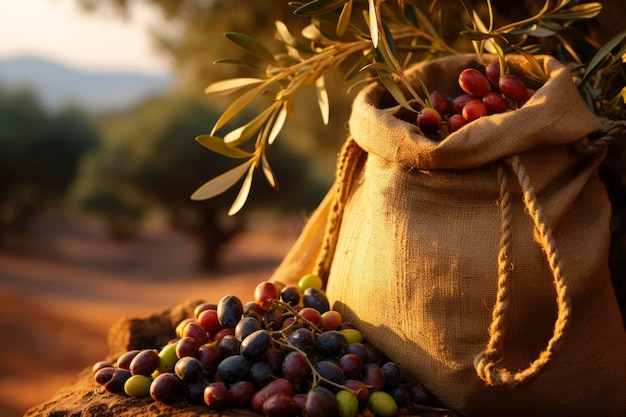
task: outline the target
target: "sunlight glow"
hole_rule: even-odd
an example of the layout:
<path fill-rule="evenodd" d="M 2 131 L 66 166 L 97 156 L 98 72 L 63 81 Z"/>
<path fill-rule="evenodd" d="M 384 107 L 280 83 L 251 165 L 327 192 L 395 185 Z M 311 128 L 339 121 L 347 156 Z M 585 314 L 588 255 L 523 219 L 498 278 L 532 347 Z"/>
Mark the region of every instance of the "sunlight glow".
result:
<path fill-rule="evenodd" d="M 131 10 L 130 17 L 125 19 L 111 12 L 101 11 L 90 13 L 82 12 L 76 0 L 0 0 L 0 57 L 8 57 L 22 55 L 35 55 L 86 70 L 130 70 L 160 75 L 171 73 L 166 59 L 155 52 L 150 38 L 149 29 L 160 22 L 160 17 L 156 11 L 136 3 Z"/>

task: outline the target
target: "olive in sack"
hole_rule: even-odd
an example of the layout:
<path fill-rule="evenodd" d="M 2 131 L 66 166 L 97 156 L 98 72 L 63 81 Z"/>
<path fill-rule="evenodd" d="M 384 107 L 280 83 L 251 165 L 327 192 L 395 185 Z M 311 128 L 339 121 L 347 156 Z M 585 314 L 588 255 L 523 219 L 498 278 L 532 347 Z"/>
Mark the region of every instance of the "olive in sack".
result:
<path fill-rule="evenodd" d="M 237 296 L 231 295 L 226 295 L 220 300 L 217 307 L 218 319 L 221 326 L 227 328 L 236 326 L 243 314 L 243 305 L 241 301 Z"/>

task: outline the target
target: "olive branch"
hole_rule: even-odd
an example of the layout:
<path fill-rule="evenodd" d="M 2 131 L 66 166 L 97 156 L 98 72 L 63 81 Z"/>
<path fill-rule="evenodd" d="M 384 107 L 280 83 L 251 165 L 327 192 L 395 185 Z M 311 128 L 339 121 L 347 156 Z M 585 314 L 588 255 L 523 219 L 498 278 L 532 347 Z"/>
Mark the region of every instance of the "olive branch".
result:
<path fill-rule="evenodd" d="M 310 18 L 311 22 L 301 32 L 301 39 L 294 36 L 283 22 L 275 22 L 276 38 L 284 51 L 273 54 L 265 45 L 245 34 L 230 32 L 224 36 L 253 57 L 255 61 L 228 59 L 219 59 L 216 63 L 241 66 L 255 73 L 255 77 L 226 79 L 209 84 L 204 93 L 211 95 L 238 95 L 216 121 L 210 134 L 196 136 L 197 142 L 212 151 L 227 157 L 246 160 L 241 164 L 201 185 L 190 197 L 195 200 L 205 200 L 225 192 L 243 179 L 240 190 L 227 214 L 234 215 L 244 206 L 250 193 L 254 172 L 260 167 L 268 183 L 277 190 L 278 185 L 267 158 L 268 148 L 274 143 L 294 109 L 294 96 L 305 87 L 314 87 L 323 124 L 327 124 L 330 116 L 329 96 L 325 83 L 325 74 L 332 69 L 343 69 L 345 81 L 353 83 L 348 90 L 373 82 L 380 82 L 398 103 L 409 110 L 416 111 L 414 106 L 427 107 L 429 99 L 427 88 L 422 84 L 423 99 L 404 75 L 404 71 L 414 63 L 465 53 L 452 48 L 442 37 L 438 22 L 443 11 L 434 9 L 426 12 L 411 0 L 314 0 L 306 2 L 290 1 L 296 15 Z M 579 4 L 570 0 L 547 1 L 535 16 L 494 28 L 492 3 L 488 0 L 488 24 L 484 23 L 469 0 L 460 0 L 472 23 L 459 33 L 469 40 L 478 60 L 486 53 L 499 55 L 504 74 L 504 56 L 508 53 L 523 54 L 531 65 L 531 77 L 540 82 L 545 81 L 546 75 L 534 55 L 542 50 L 540 45 L 529 43 L 533 39 L 551 37 L 556 38 L 567 54 L 582 94 L 596 113 L 617 116 L 623 115 L 626 90 L 623 85 L 615 92 L 615 84 L 626 80 L 623 57 L 626 53 L 626 46 L 613 53 L 626 36 L 626 31 L 619 34 L 601 48 L 589 63 L 584 63 L 577 52 L 577 45 L 568 39 L 575 21 L 595 18 L 603 6 L 597 2 Z M 251 120 L 221 136 L 216 134 L 256 99 L 264 99 L 270 103 Z"/>

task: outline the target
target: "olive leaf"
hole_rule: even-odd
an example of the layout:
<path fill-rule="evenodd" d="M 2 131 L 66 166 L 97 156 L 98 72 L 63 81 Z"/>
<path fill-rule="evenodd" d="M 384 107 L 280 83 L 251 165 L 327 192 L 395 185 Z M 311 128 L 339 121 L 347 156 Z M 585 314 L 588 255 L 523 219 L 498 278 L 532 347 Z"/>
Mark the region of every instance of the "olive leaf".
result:
<path fill-rule="evenodd" d="M 372 62 L 373 60 L 372 52 L 371 51 L 366 54 L 363 54 L 347 72 L 344 76 L 344 79 L 347 81 L 351 80 L 355 77 L 360 73 L 361 73 L 365 65 Z"/>
<path fill-rule="evenodd" d="M 263 154 L 261 159 L 263 172 L 268 182 L 272 188 L 277 189 L 278 189 L 278 185 L 274 174 L 268 162 L 265 154 Z"/>
<path fill-rule="evenodd" d="M 401 0 L 328 0 L 287 1 L 296 15 L 309 17 L 312 21 L 300 32 L 300 41 L 283 22 L 275 21 L 276 39 L 284 50 L 274 54 L 265 45 L 242 33 L 228 32 L 224 36 L 258 60 L 221 59 L 214 62 L 236 65 L 256 72 L 258 78 L 235 78 L 210 84 L 204 91 L 212 95 L 238 95 L 217 120 L 210 134 L 197 136 L 196 141 L 212 151 L 233 158 L 248 158 L 247 162 L 204 184 L 193 194 L 194 198 L 209 198 L 228 189 L 245 176 L 242 186 L 229 214 L 238 212 L 248 198 L 255 168 L 260 165 L 269 183 L 275 187 L 277 182 L 266 158 L 266 152 L 278 136 L 292 111 L 297 93 L 305 86 L 314 86 L 323 123 L 328 123 L 330 108 L 325 76 L 329 69 L 340 68 L 346 81 L 351 81 L 348 92 L 369 82 L 379 82 L 401 106 L 414 111 L 431 101 L 427 86 L 419 79 L 420 86 L 407 79 L 404 71 L 413 63 L 448 55 L 459 55 L 463 53 L 450 46 L 441 36 L 442 2 L 433 2 L 427 10 L 424 2 Z M 603 7 L 600 2 L 581 3 L 573 0 L 545 0 L 539 11 L 525 19 L 494 27 L 494 12 L 491 0 L 485 0 L 488 17 L 484 23 L 478 12 L 486 9 L 474 7 L 471 0 L 459 0 L 473 24 L 461 32 L 480 62 L 484 53 L 495 53 L 503 63 L 505 53 L 514 52 L 526 57 L 530 68 L 529 77 L 539 82 L 545 81 L 544 69 L 534 55 L 541 53 L 540 46 L 528 41 L 534 38 L 553 38 L 564 53 L 558 56 L 577 76 L 580 94 L 594 111 L 605 116 L 626 116 L 622 101 L 626 101 L 624 63 L 619 60 L 626 52 L 626 46 L 618 47 L 626 38 L 626 31 L 620 33 L 601 48 L 588 64 L 582 61 L 584 46 L 591 46 L 572 22 L 595 17 Z M 270 100 L 269 104 L 247 123 L 231 131 L 222 138 L 214 135 L 256 98 Z M 238 147 L 256 136 L 254 152 L 248 152 Z M 354 13 L 357 6 L 363 13 Z M 348 61 L 347 69 L 341 65 Z M 421 87 L 420 95 L 414 91 Z"/>
<path fill-rule="evenodd" d="M 375 0 L 368 0 L 368 23 L 370 31 L 371 41 L 374 48 L 378 47 L 379 40 L 378 15 L 376 9 Z"/>
<path fill-rule="evenodd" d="M 258 96 L 264 85 L 263 83 L 262 85 L 256 88 L 250 90 L 246 92 L 240 96 L 224 111 L 220 117 L 216 122 L 210 135 L 212 135 L 234 117 L 246 106 L 255 98 Z"/>
<path fill-rule="evenodd" d="M 294 14 L 302 16 L 309 16 L 327 13 L 335 10 L 341 7 L 350 0 L 314 0 L 298 8 L 294 12 Z"/>
<path fill-rule="evenodd" d="M 352 11 L 353 0 L 348 0 L 344 5 L 338 20 L 336 28 L 336 32 L 337 36 L 343 36 L 345 33 L 350 23 Z"/>
<path fill-rule="evenodd" d="M 294 37 L 290 32 L 287 26 L 281 21 L 276 21 L 275 25 L 277 32 L 279 38 L 287 48 L 288 54 L 292 56 L 301 60 L 302 59 L 299 52 L 311 53 L 315 53 L 315 51 L 305 44 Z"/>
<path fill-rule="evenodd" d="M 227 32 L 224 36 L 241 48 L 253 55 L 269 63 L 269 64 L 279 66 L 279 64 L 276 60 L 271 52 L 261 43 L 255 39 L 247 35 L 235 32 Z"/>
<path fill-rule="evenodd" d="M 263 69 L 259 66 L 246 60 L 233 58 L 222 58 L 214 61 L 213 64 L 226 64 L 240 66 L 240 67 L 256 71 L 262 71 Z"/>
<path fill-rule="evenodd" d="M 224 142 L 229 146 L 238 146 L 248 140 L 264 126 L 272 113 L 275 111 L 276 107 L 280 107 L 281 103 L 277 102 L 262 112 L 246 124 L 228 133 L 224 137 Z"/>
<path fill-rule="evenodd" d="M 210 150 L 225 156 L 233 158 L 250 158 L 253 154 L 249 152 L 245 151 L 233 146 L 227 146 L 223 139 L 219 137 L 210 135 L 200 135 L 195 138 L 198 143 Z"/>
<path fill-rule="evenodd" d="M 193 200 L 206 200 L 221 194 L 232 187 L 236 183 L 245 175 L 249 168 L 254 166 L 254 160 L 253 158 L 240 165 L 208 181 L 199 187 L 190 197 Z"/>
<path fill-rule="evenodd" d="M 439 34 L 438 32 L 424 13 L 418 8 L 414 6 L 409 7 L 411 11 L 415 16 L 416 22 L 415 26 L 420 28 L 434 38 L 439 38 Z"/>
<path fill-rule="evenodd" d="M 245 178 L 242 184 L 242 186 L 239 192 L 229 210 L 227 215 L 232 216 L 239 212 L 246 202 L 250 192 L 253 177 L 255 166 L 254 164 L 251 164 L 248 170 Z"/>
<path fill-rule="evenodd" d="M 536 37 L 548 37 L 552 36 L 556 34 L 555 30 L 552 29 L 544 25 L 539 24 L 535 23 L 524 27 L 520 28 L 510 32 L 511 34 L 518 35 L 527 34 Z"/>
<path fill-rule="evenodd" d="M 589 2 L 591 3 L 586 3 L 575 5 L 557 12 L 551 15 L 551 18 L 555 19 L 566 20 L 577 20 L 590 19 L 598 15 L 601 11 L 602 7 L 601 3 L 597 2 Z"/>
<path fill-rule="evenodd" d="M 211 95 L 229 95 L 238 92 L 242 90 L 247 89 L 260 84 L 264 82 L 264 80 L 256 78 L 236 78 L 234 79 L 229 79 L 215 82 L 211 84 L 205 89 L 205 93 Z"/>
<path fill-rule="evenodd" d="M 329 112 L 330 114 L 328 93 L 326 89 L 325 84 L 324 77 L 322 76 L 316 79 L 316 90 L 318 106 L 319 106 L 323 121 L 324 125 L 328 125 L 329 121 Z"/>
<path fill-rule="evenodd" d="M 612 50 L 622 42 L 626 37 L 626 31 L 621 31 L 601 47 L 589 62 L 583 75 L 579 83 L 579 86 L 585 84 L 589 78 L 597 69 L 600 63 L 610 54 Z"/>
<path fill-rule="evenodd" d="M 525 57 L 530 65 L 531 69 L 528 74 L 528 77 L 534 80 L 543 84 L 547 79 L 548 77 L 542 65 L 532 53 L 530 53 L 525 49 L 516 45 L 511 46 L 520 54 Z"/>
<path fill-rule="evenodd" d="M 285 101 L 282 105 L 273 123 L 272 128 L 268 136 L 268 144 L 271 145 L 275 140 L 278 136 L 284 125 L 288 114 L 289 102 Z"/>
<path fill-rule="evenodd" d="M 301 32 L 301 33 L 304 38 L 314 42 L 320 42 L 329 40 L 315 24 L 310 24 L 305 27 Z"/>
<path fill-rule="evenodd" d="M 288 86 L 279 91 L 276 97 L 276 100 L 284 100 L 289 98 L 295 94 L 304 83 L 307 78 L 308 74 L 306 73 L 302 73 L 297 75 L 294 79 L 292 79 Z"/>

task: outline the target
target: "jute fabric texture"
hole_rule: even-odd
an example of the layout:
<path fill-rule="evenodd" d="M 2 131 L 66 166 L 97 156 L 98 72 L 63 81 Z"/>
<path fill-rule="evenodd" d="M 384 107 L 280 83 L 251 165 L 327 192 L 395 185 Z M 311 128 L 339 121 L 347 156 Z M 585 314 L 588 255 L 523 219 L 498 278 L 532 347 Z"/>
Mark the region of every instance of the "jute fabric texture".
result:
<path fill-rule="evenodd" d="M 288 282 L 312 270 L 327 278 L 327 292 L 331 305 L 404 370 L 423 382 L 444 404 L 468 416 L 626 416 L 626 336 L 611 284 L 608 263 L 610 203 L 596 172 L 606 153 L 605 142 L 624 132 L 624 125 L 601 120 L 586 108 L 567 69 L 552 57 L 539 57 L 549 79 L 520 110 L 478 119 L 438 143 L 424 136 L 410 119 L 415 116 L 394 105 L 388 93 L 378 85 L 367 86 L 355 99 L 349 125 L 351 134 L 339 157 L 336 183 L 272 278 Z M 417 73 L 429 88 L 459 94 L 457 78 L 462 69 L 476 65 L 471 56 L 437 60 L 414 67 L 405 75 L 414 80 Z M 523 76 L 529 72 L 525 59 L 511 56 L 507 62 L 512 72 Z"/>

